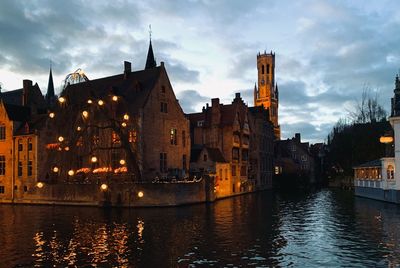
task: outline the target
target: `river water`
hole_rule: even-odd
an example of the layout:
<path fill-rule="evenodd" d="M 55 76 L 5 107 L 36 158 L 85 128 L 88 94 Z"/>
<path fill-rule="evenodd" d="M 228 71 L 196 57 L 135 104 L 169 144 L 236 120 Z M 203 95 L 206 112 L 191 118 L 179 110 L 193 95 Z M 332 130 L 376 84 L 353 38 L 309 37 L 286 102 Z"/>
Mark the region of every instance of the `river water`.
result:
<path fill-rule="evenodd" d="M 309 193 L 275 194 L 264 192 L 240 196 L 219 201 L 213 204 L 203 204 L 173 208 L 129 209 L 118 209 L 106 210 L 98 208 L 74 207 L 30 206 L 0 205 L 0 267 L 211 267 L 400 267 L 400 206 L 356 197 L 349 191 L 321 190 Z"/>

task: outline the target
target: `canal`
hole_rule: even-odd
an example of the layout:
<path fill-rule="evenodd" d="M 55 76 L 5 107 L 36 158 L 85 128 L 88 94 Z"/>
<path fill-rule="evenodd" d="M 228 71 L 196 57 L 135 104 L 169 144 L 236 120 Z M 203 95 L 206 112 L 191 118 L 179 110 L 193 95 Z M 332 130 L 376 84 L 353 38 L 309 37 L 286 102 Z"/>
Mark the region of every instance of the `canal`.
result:
<path fill-rule="evenodd" d="M 351 192 L 334 190 L 321 190 L 309 193 L 285 194 L 273 194 L 266 192 L 245 195 L 219 201 L 211 205 L 203 204 L 173 208 L 131 209 L 120 209 L 104 210 L 99 208 L 36 206 L 20 206 L 0 205 L 0 267 L 211 267 L 387 267 L 400 267 L 400 206 L 354 197 Z"/>

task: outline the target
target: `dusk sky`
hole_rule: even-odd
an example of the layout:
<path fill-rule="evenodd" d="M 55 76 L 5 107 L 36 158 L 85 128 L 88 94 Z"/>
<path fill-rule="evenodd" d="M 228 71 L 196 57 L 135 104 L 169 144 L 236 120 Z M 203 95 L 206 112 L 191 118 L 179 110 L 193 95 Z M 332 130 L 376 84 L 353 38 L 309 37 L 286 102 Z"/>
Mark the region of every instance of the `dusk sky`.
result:
<path fill-rule="evenodd" d="M 43 93 L 46 93 L 50 59 L 53 63 L 53 75 L 57 93 L 66 75 L 80 68 L 92 79 L 123 73 L 123 60 L 132 61 L 134 71 L 143 69 L 149 42 L 149 23 L 152 27 L 152 42 L 157 64 L 164 60 L 173 88 L 186 113 L 198 111 L 212 98 L 219 97 L 223 103 L 230 103 L 236 92 L 240 92 L 249 106 L 253 106 L 253 88 L 257 79 L 256 56 L 259 51 L 274 51 L 276 55 L 276 79 L 280 92 L 279 119 L 284 139 L 293 136 L 295 132 L 301 132 L 303 141 L 317 142 L 325 140 L 335 122 L 341 117 L 345 117 L 361 96 L 363 88 L 367 87 L 378 92 L 380 103 L 389 111 L 395 76 L 400 67 L 400 1 L 231 1 L 194 0 L 156 1 L 3 1 L 0 7 L 0 80 L 3 91 L 21 88 L 23 79 L 29 79 L 38 83 Z"/>

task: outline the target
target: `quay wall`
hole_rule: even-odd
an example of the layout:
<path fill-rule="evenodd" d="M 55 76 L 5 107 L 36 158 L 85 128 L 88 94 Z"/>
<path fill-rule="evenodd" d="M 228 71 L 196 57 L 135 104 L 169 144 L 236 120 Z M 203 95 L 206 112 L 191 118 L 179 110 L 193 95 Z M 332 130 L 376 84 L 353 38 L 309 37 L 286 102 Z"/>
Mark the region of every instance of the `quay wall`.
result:
<path fill-rule="evenodd" d="M 180 205 L 214 201 L 215 197 L 213 180 L 207 178 L 196 182 L 158 183 L 108 183 L 108 187 L 105 191 L 100 188 L 100 184 L 44 184 L 43 188 L 34 187 L 24 194 L 13 200 L 0 200 L 0 203 L 40 204 L 57 205 L 105 206 L 136 207 L 176 206 Z M 139 197 L 139 192 L 143 193 L 143 197 Z"/>
<path fill-rule="evenodd" d="M 400 204 L 400 191 L 391 189 L 387 190 L 381 189 L 382 188 L 363 187 L 355 186 L 355 190 L 354 192 L 356 196 L 369 198 L 372 199 L 388 202 Z"/>

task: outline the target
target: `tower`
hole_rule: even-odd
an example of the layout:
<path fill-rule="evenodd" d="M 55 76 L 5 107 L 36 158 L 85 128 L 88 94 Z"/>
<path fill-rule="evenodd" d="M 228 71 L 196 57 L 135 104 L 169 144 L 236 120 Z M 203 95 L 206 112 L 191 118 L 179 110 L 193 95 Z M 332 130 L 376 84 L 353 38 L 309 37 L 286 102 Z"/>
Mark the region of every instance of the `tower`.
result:
<path fill-rule="evenodd" d="M 50 64 L 50 67 L 49 77 L 47 91 L 45 98 L 46 102 L 48 106 L 52 106 L 54 102 L 55 98 L 54 86 L 53 81 L 52 72 L 52 68 Z"/>
<path fill-rule="evenodd" d="M 264 106 L 265 109 L 269 110 L 269 120 L 273 123 L 274 129 L 275 138 L 280 140 L 280 127 L 278 123 L 278 107 L 279 103 L 278 92 L 278 87 L 275 83 L 275 53 L 266 53 L 264 50 L 264 54 L 258 53 L 257 58 L 258 82 L 254 89 L 254 106 Z"/>

